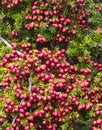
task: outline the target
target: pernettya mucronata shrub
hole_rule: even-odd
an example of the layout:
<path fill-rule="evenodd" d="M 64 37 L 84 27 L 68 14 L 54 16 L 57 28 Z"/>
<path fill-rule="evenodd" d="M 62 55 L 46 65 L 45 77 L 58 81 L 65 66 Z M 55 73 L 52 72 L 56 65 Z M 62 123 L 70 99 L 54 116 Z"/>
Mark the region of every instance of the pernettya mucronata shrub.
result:
<path fill-rule="evenodd" d="M 3 130 L 102 130 L 102 60 L 101 62 L 102 54 L 102 47 L 97 45 L 101 45 L 102 39 L 102 22 L 101 3 L 90 0 L 72 0 L 68 1 L 64 0 L 55 0 L 57 1 L 49 0 L 2 0 L 0 4 L 0 11 L 1 9 L 0 18 L 0 129 Z"/>

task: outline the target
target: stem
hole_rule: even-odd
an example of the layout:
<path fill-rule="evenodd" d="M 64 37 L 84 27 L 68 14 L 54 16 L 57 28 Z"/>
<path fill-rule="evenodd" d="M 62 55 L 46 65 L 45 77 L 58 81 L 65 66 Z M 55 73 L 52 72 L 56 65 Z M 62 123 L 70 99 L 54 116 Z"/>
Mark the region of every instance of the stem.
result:
<path fill-rule="evenodd" d="M 3 43 L 11 48 L 13 47 L 3 38 L 1 36 L 0 39 Z"/>
<path fill-rule="evenodd" d="M 31 93 L 32 81 L 31 82 L 32 74 L 31 72 L 29 79 L 29 82 L 28 93 Z"/>
<path fill-rule="evenodd" d="M 18 116 L 19 115 L 16 115 L 13 120 L 12 123 L 13 125 L 15 122 L 15 121 Z"/>
<path fill-rule="evenodd" d="M 11 48 L 13 47 L 4 39 L 5 38 L 0 37 L 0 40 L 7 46 Z M 12 123 L 12 124 L 16 122 L 15 121 L 18 116 L 19 115 L 16 115 L 13 120 Z M 16 51 L 18 55 L 22 54 L 20 51 L 16 50 Z M 23 98 L 20 103 L 21 104 L 24 100 Z"/>
<path fill-rule="evenodd" d="M 32 81 L 31 82 L 32 74 L 31 72 L 29 79 L 29 82 L 28 93 L 31 93 Z M 13 47 L 4 39 L 5 38 L 0 37 L 0 40 L 7 46 L 11 48 Z M 12 122 L 12 124 L 14 124 L 18 116 L 17 114 L 13 119 Z M 16 50 L 16 51 L 18 55 L 22 54 L 20 51 Z M 22 99 L 20 103 L 20 105 L 23 101 L 24 103 L 24 99 Z"/>
<path fill-rule="evenodd" d="M 14 124 L 18 116 L 17 114 L 13 119 L 12 122 L 12 124 Z M 20 103 L 20 105 L 23 101 L 24 103 L 24 99 L 22 99 Z"/>
<path fill-rule="evenodd" d="M 52 51 L 54 49 L 53 44 L 51 41 L 50 43 Z"/>
<path fill-rule="evenodd" d="M 31 72 L 29 79 L 29 82 L 28 93 L 31 93 L 32 81 L 31 82 L 32 74 Z M 13 119 L 12 124 L 14 124 L 18 116 L 17 114 Z M 23 101 L 24 103 L 24 99 L 22 99 L 20 103 L 20 105 Z"/>
<path fill-rule="evenodd" d="M 13 47 L 4 39 L 5 38 L 0 37 L 0 40 L 6 45 L 11 48 Z M 20 51 L 16 50 L 16 51 L 18 55 L 22 54 Z"/>
<path fill-rule="evenodd" d="M 98 43 L 98 47 L 102 47 L 102 43 Z"/>

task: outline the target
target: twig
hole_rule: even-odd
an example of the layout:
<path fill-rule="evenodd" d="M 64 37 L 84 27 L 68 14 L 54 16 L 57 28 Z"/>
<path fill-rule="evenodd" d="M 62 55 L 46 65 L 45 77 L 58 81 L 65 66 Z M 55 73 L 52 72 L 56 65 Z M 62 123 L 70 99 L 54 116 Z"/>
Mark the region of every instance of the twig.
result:
<path fill-rule="evenodd" d="M 29 79 L 29 82 L 28 93 L 31 93 L 32 81 L 31 82 L 32 74 L 31 72 Z M 0 40 L 6 45 L 11 48 L 13 47 L 4 39 L 5 38 L 0 37 Z M 18 116 L 17 114 L 13 119 L 12 122 L 12 124 L 14 124 Z M 22 54 L 20 51 L 16 50 L 16 51 L 18 55 Z M 22 99 L 20 103 L 20 105 L 23 101 L 24 103 L 24 99 Z"/>
<path fill-rule="evenodd" d="M 102 47 L 102 43 L 98 43 L 98 47 Z"/>
<path fill-rule="evenodd" d="M 31 82 L 32 74 L 31 72 L 29 79 L 29 82 L 28 93 L 31 93 L 32 81 Z M 12 124 L 14 124 L 18 116 L 17 114 L 13 119 Z M 22 99 L 20 103 L 20 105 L 23 101 L 24 103 L 24 99 Z"/>
<path fill-rule="evenodd" d="M 31 93 L 32 82 L 31 79 L 32 78 L 32 74 L 30 74 L 29 81 L 28 93 Z M 17 114 L 13 119 L 12 122 L 12 124 L 14 124 L 18 116 Z M 24 99 L 22 99 L 20 103 L 20 105 L 23 101 L 24 103 Z"/>
<path fill-rule="evenodd" d="M 0 40 L 6 45 L 11 48 L 13 47 L 4 39 L 5 38 L 0 37 Z M 20 51 L 16 50 L 16 51 L 18 55 L 22 54 Z"/>
<path fill-rule="evenodd" d="M 18 116 L 17 114 L 13 119 L 12 122 L 12 124 L 14 124 Z M 23 101 L 24 103 L 24 99 L 22 99 L 20 103 L 20 105 Z"/>
<path fill-rule="evenodd" d="M 54 48 L 53 43 L 51 41 L 50 43 L 52 51 Z"/>
<path fill-rule="evenodd" d="M 18 116 L 19 115 L 16 115 L 13 120 L 12 123 L 13 125 L 15 122 L 15 121 Z"/>
<path fill-rule="evenodd" d="M 32 81 L 31 82 L 32 74 L 31 72 L 29 79 L 29 82 L 28 93 L 31 93 Z"/>

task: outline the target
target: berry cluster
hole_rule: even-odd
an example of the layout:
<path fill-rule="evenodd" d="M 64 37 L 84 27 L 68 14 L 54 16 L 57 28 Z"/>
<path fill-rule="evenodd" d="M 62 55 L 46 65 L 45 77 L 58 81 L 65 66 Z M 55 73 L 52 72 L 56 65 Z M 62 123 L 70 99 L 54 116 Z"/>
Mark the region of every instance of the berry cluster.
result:
<path fill-rule="evenodd" d="M 19 129 L 29 130 L 33 128 L 41 130 L 43 129 L 48 130 L 56 130 L 62 126 L 62 124 L 66 123 L 72 125 L 76 120 L 82 116 L 82 112 L 86 111 L 87 112 L 92 110 L 94 112 L 92 116 L 97 119 L 100 115 L 101 111 L 101 107 L 98 107 L 102 99 L 100 86 L 96 88 L 94 85 L 91 85 L 92 81 L 91 79 L 92 71 L 90 68 L 83 68 L 79 69 L 72 65 L 66 60 L 65 51 L 64 49 L 57 51 L 52 51 L 45 48 L 42 50 L 32 50 L 32 46 L 29 42 L 27 45 L 22 44 L 20 52 L 22 54 L 18 55 L 16 50 L 18 44 L 12 43 L 13 50 L 11 54 L 6 54 L 3 58 L 1 64 L 0 63 L 1 68 L 6 66 L 7 72 L 3 79 L 3 80 L 0 84 L 1 89 L 7 93 L 12 93 L 15 99 L 7 99 L 6 97 L 0 100 L 0 102 L 4 102 L 3 109 L 4 107 L 4 116 L 0 117 L 0 123 L 3 127 L 5 121 L 12 125 L 9 127 L 5 127 L 6 130 L 21 130 Z M 93 127 L 100 127 L 100 124 L 94 121 L 93 123 Z M 90 64 L 88 57 L 84 57 L 86 64 Z M 83 116 L 87 117 L 87 113 Z M 94 63 L 95 68 L 97 63 Z M 78 58 L 80 62 L 80 57 L 78 57 Z M 83 98 L 83 103 L 82 100 L 82 96 Z"/>
<path fill-rule="evenodd" d="M 38 55 L 36 61 L 35 67 L 34 70 L 37 74 L 37 77 L 43 81 L 44 82 L 52 82 L 55 78 L 56 77 L 60 78 L 60 80 L 64 79 L 66 79 L 66 77 L 68 73 L 77 72 L 77 67 L 76 69 L 73 65 L 69 65 L 71 64 L 65 60 L 65 50 L 63 49 L 60 51 L 56 52 L 45 49 L 46 50 L 40 51 L 38 51 Z M 63 80 L 63 83 L 62 88 L 63 86 L 65 81 Z M 58 87 L 60 87 L 59 85 Z"/>
<path fill-rule="evenodd" d="M 13 31 L 11 33 L 11 37 L 14 38 L 18 38 L 19 34 L 17 32 Z"/>
<path fill-rule="evenodd" d="M 101 6 L 96 6 L 93 1 L 83 0 L 69 0 L 71 1 L 63 0 L 2 0 L 2 4 L 0 17 L 2 20 L 0 21 L 1 25 L 0 28 L 1 32 L 0 43 L 0 102 L 0 129 L 7 130 L 65 130 L 84 129 L 101 130 L 102 128 L 102 68 L 100 51 L 101 51 L 101 45 L 102 35 L 101 24 L 102 23 L 98 22 L 99 26 L 97 28 L 95 25 L 97 17 L 100 22 L 100 18 L 102 10 Z M 96 62 L 92 61 L 97 58 L 100 54 L 100 59 Z M 11 41 L 5 39 L 5 37 L 10 39 Z M 33 42 L 38 44 L 33 46 Z M 11 46 L 11 50 L 7 49 Z M 9 47 L 7 48 L 3 43 Z M 2 25 L 3 21 L 5 25 Z M 8 41 L 12 44 L 10 44 L 6 41 Z M 18 41 L 18 44 L 14 43 Z M 90 24 L 89 19 L 92 23 Z M 94 14 L 97 12 L 99 14 Z M 95 53 L 93 56 L 93 51 Z M 91 29 L 93 28 L 97 30 Z M 13 39 L 13 43 L 11 42 Z M 3 35 L 8 34 L 5 36 Z"/>
<path fill-rule="evenodd" d="M 47 29 L 52 26 L 56 30 L 56 34 L 53 39 L 52 39 L 54 43 L 67 43 L 71 40 L 71 36 L 74 35 L 76 35 L 77 31 L 77 29 L 81 28 L 83 32 L 86 30 L 87 26 L 89 23 L 87 19 L 88 15 L 89 16 L 91 15 L 86 12 L 86 6 L 84 1 L 77 1 L 75 2 L 76 6 L 75 8 L 72 8 L 69 4 L 67 8 L 66 1 L 62 0 L 58 1 L 58 5 L 53 1 L 49 3 L 49 2 L 42 1 L 38 0 L 40 1 L 34 1 L 33 3 L 32 10 L 26 10 L 26 15 L 25 19 L 30 22 L 24 26 L 28 30 L 34 30 L 38 29 L 39 30 L 43 27 L 43 23 L 44 23 Z M 37 34 L 40 36 L 37 36 L 36 41 L 36 43 L 43 43 L 43 44 L 49 41 L 49 39 L 46 39 L 46 35 L 44 38 L 42 35 L 43 34 Z M 66 13 L 62 11 L 66 8 Z M 69 14 L 65 14 L 68 12 L 69 12 Z M 47 32 L 48 31 L 44 32 L 47 33 Z"/>
<path fill-rule="evenodd" d="M 95 62 L 93 65 L 94 65 L 94 68 L 95 66 L 98 70 L 98 71 L 102 72 L 102 64 L 100 63 Z"/>
<path fill-rule="evenodd" d="M 23 0 L 3 0 L 2 3 L 2 5 L 6 7 L 7 9 L 14 8 L 14 7 L 19 5 L 19 4 L 23 2 Z"/>

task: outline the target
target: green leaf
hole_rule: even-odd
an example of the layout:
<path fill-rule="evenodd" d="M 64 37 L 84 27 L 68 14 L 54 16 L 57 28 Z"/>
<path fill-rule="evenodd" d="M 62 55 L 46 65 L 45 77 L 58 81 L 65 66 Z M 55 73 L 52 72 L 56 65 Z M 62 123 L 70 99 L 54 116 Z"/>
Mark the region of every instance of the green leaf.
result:
<path fill-rule="evenodd" d="M 91 130 L 91 126 L 85 126 L 80 129 L 82 130 Z"/>
<path fill-rule="evenodd" d="M 47 28 L 45 23 L 44 22 L 43 25 L 40 32 L 41 32 L 41 35 L 47 39 L 49 41 L 53 39 L 54 39 L 55 35 L 56 35 L 56 31 L 53 26 L 48 27 Z"/>

